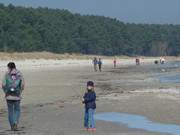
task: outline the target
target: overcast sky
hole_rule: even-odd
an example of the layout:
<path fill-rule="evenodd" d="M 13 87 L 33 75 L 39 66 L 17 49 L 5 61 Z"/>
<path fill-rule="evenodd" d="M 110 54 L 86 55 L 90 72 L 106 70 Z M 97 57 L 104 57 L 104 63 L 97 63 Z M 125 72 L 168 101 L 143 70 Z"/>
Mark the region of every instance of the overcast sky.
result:
<path fill-rule="evenodd" d="M 19 5 L 29 7 L 29 6 L 34 7 L 39 7 L 37 6 L 45 7 L 63 9 L 67 9 L 74 13 L 86 14 L 101 15 L 105 16 L 119 19 L 120 21 L 134 23 L 149 23 L 162 24 L 166 23 L 171 24 L 180 24 L 180 0 L 0 0 L 0 3 L 8 4 L 11 3 L 15 5 Z"/>

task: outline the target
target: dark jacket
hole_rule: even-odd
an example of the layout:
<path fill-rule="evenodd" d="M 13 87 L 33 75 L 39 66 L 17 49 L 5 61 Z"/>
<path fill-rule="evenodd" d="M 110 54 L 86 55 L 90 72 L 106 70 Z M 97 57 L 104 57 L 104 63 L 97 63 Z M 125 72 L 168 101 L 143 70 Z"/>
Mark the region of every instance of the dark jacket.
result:
<path fill-rule="evenodd" d="M 83 99 L 84 97 L 84 102 L 86 110 L 87 109 L 96 109 L 96 105 L 95 100 L 96 102 L 96 93 L 93 91 L 89 91 L 85 93 Z"/>

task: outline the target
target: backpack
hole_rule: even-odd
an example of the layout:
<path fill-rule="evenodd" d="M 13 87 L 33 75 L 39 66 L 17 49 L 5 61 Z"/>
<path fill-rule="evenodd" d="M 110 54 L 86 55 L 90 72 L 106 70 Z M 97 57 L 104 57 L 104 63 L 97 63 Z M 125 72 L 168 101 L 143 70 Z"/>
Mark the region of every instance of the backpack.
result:
<path fill-rule="evenodd" d="M 7 93 L 5 94 L 15 96 L 20 96 L 21 90 L 21 84 L 22 80 L 21 82 L 21 77 L 18 73 L 14 73 L 12 74 L 7 74 L 6 79 L 6 87 Z"/>

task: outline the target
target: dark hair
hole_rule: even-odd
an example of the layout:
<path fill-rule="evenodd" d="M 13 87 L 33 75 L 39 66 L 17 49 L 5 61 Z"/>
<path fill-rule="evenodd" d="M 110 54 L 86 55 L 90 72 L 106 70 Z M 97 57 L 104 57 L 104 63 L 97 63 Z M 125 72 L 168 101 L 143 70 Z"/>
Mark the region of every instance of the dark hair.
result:
<path fill-rule="evenodd" d="M 94 82 L 92 81 L 88 81 L 87 84 L 87 86 L 90 86 L 94 87 Z"/>
<path fill-rule="evenodd" d="M 14 62 L 9 62 L 7 65 L 7 66 L 10 70 L 15 69 L 16 69 L 16 66 Z"/>

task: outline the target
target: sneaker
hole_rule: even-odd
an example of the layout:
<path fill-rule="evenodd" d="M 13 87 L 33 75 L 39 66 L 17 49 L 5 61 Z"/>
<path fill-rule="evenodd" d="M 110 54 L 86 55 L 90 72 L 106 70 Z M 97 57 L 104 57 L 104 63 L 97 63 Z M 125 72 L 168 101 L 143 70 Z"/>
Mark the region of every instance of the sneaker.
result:
<path fill-rule="evenodd" d="M 96 131 L 96 128 L 92 128 L 92 131 Z"/>
<path fill-rule="evenodd" d="M 96 131 L 96 128 L 89 128 L 88 131 L 92 131 L 92 132 Z"/>
<path fill-rule="evenodd" d="M 15 131 L 19 130 L 18 129 L 18 127 L 16 123 L 13 125 L 14 132 Z"/>
<path fill-rule="evenodd" d="M 11 125 L 11 131 L 14 131 L 14 125 L 15 124 Z"/>

